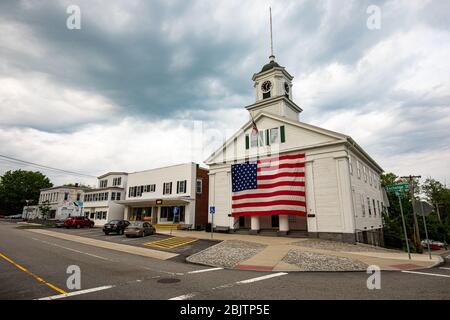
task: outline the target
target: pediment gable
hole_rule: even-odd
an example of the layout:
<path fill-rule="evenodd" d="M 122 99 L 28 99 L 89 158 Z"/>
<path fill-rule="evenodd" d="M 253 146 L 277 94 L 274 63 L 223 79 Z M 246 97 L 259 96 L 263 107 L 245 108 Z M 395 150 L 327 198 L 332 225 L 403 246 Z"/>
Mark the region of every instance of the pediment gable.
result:
<path fill-rule="evenodd" d="M 346 141 L 347 137 L 342 134 L 317 127 L 297 121 L 291 120 L 268 113 L 260 113 L 255 119 L 255 123 L 263 136 L 259 146 L 250 146 L 246 136 L 251 136 L 252 128 L 252 121 L 248 121 L 246 124 L 224 143 L 222 147 L 212 154 L 204 163 L 209 164 L 228 162 L 254 156 L 258 154 L 281 152 L 297 149 L 305 149 L 338 142 Z M 271 143 L 271 130 L 278 130 L 279 140 L 282 129 L 284 132 L 284 141 L 277 143 Z"/>

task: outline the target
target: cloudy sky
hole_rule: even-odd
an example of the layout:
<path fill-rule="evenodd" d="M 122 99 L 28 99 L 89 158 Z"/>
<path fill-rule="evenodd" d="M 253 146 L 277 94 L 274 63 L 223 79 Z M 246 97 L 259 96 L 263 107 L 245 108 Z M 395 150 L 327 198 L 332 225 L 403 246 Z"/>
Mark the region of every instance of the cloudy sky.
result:
<path fill-rule="evenodd" d="M 202 162 L 211 152 L 244 123 L 247 116 L 244 106 L 254 101 L 251 76 L 267 62 L 269 53 L 268 6 L 273 7 L 275 59 L 295 77 L 293 91 L 295 102 L 302 107 L 301 121 L 351 135 L 385 170 L 401 174 L 419 174 L 450 183 L 450 46 L 449 1 L 361 1 L 341 0 L 319 1 L 174 1 L 110 1 L 5 0 L 0 2 L 0 154 L 45 165 L 95 176 L 108 171 L 134 171 L 189 161 Z M 56 184 L 70 182 L 96 183 L 92 178 L 45 171 Z M 376 3 L 381 10 L 381 29 L 370 30 L 367 26 L 367 7 Z M 69 5 L 78 5 L 81 11 L 81 30 L 71 30 L 66 27 Z M 19 166 L 10 161 L 0 160 L 0 173 Z"/>

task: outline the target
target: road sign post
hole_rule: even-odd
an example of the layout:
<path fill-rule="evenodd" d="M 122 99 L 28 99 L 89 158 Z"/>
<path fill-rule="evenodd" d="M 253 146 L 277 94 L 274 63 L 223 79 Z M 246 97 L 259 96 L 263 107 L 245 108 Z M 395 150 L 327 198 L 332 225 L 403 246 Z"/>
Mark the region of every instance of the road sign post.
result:
<path fill-rule="evenodd" d="M 215 210 L 215 206 L 211 206 L 210 209 L 210 213 L 212 217 L 211 218 L 211 239 L 213 239 L 214 227 L 214 218 Z"/>
<path fill-rule="evenodd" d="M 428 237 L 427 227 L 426 222 L 425 214 L 423 204 L 425 203 L 422 201 L 420 201 L 421 212 L 423 219 L 425 233 L 427 246 L 430 260 L 432 259 L 431 254 L 431 246 L 430 241 Z"/>
<path fill-rule="evenodd" d="M 398 197 L 400 208 L 401 215 L 403 228 L 404 232 L 405 239 L 408 255 L 408 256 L 411 261 L 411 255 L 410 250 L 409 243 L 407 235 L 406 226 L 403 212 L 403 208 L 400 195 L 400 192 L 396 192 L 397 197 Z"/>
<path fill-rule="evenodd" d="M 400 184 L 390 185 L 386 186 L 386 191 L 389 192 L 394 192 L 397 196 L 399 203 L 402 221 L 406 245 L 409 259 L 411 260 L 411 256 L 409 244 L 406 227 L 402 204 L 400 194 L 401 191 L 405 191 L 409 189 L 409 185 L 407 183 L 404 183 Z"/>

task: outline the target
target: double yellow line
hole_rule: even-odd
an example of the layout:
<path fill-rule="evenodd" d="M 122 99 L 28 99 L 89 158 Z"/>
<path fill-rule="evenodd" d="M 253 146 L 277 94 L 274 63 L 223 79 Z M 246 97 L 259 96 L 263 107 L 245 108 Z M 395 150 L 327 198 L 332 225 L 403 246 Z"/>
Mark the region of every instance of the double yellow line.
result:
<path fill-rule="evenodd" d="M 39 282 L 44 284 L 61 294 L 66 294 L 67 292 L 63 290 L 48 282 L 36 275 L 31 272 L 24 267 L 15 262 L 11 259 L 4 255 L 5 254 L 0 253 L 0 257 L 12 264 L 19 269 L 31 276 L 36 280 Z"/>

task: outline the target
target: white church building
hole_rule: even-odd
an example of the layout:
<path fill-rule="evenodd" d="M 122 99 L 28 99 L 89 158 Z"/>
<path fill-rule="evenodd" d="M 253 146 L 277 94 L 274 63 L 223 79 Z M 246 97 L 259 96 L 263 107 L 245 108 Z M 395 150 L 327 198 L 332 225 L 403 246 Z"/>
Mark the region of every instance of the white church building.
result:
<path fill-rule="evenodd" d="M 214 208 L 215 214 L 208 217 L 214 228 L 231 230 L 253 234 L 277 233 L 281 235 L 299 235 L 350 242 L 361 242 L 379 245 L 383 243 L 382 228 L 383 193 L 380 184 L 380 175 L 384 170 L 350 136 L 301 122 L 299 117 L 302 110 L 292 99 L 292 75 L 276 62 L 272 53 L 268 62 L 253 78 L 256 102 L 245 107 L 249 113 L 249 120 L 204 162 L 210 167 L 209 180 L 209 206 Z M 258 211 L 240 211 L 236 209 L 249 204 L 235 204 L 235 199 L 239 198 L 233 190 L 233 165 L 249 163 L 263 163 L 262 159 L 281 158 L 294 158 L 285 156 L 302 154 L 302 162 L 298 164 L 302 169 L 299 174 L 297 201 L 293 201 L 303 207 L 280 206 L 278 191 L 259 195 L 260 199 Z M 258 179 L 258 187 L 251 192 L 259 192 L 260 183 Z M 258 177 L 263 172 L 258 168 Z M 291 211 L 282 209 L 290 207 Z"/>

